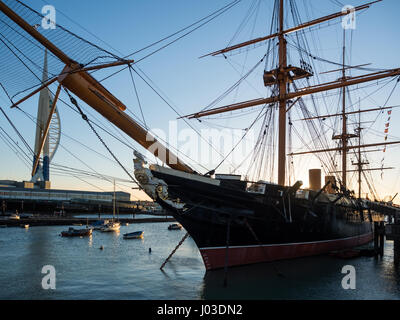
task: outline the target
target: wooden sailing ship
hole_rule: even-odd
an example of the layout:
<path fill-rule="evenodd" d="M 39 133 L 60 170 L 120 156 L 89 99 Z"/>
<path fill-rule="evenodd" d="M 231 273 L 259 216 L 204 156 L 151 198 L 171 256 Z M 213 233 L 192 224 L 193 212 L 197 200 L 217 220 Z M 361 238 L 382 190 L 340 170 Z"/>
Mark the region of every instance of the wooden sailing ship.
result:
<path fill-rule="evenodd" d="M 6 5 L 4 1 L 0 1 L 0 11 L 66 65 L 63 71 L 25 97 L 14 103 L 13 108 L 54 82 L 59 82 L 41 146 L 46 138 L 50 120 L 62 88 L 66 89 L 73 103 L 79 108 L 72 94 L 89 105 L 145 148 L 153 151 L 168 167 L 147 164 L 143 156 L 136 151 L 134 161 L 135 177 L 142 190 L 176 218 L 193 238 L 200 250 L 206 269 L 211 269 L 314 255 L 356 246 L 368 243 L 372 238 L 372 214 L 388 212 L 399 209 L 390 205 L 364 199 L 354 196 L 347 187 L 347 152 L 353 149 L 359 150 L 380 145 L 396 144 L 400 141 L 369 144 L 350 145 L 348 141 L 361 135 L 347 132 L 347 117 L 345 88 L 359 84 L 386 78 L 400 76 L 400 68 L 380 71 L 353 77 L 345 75 L 347 67 L 343 59 L 342 77 L 338 80 L 288 91 L 289 85 L 294 86 L 298 80 L 313 77 L 312 71 L 305 62 L 299 67 L 288 64 L 286 35 L 347 15 L 350 11 L 342 11 L 288 29 L 284 28 L 285 9 L 283 0 L 276 0 L 276 7 L 279 24 L 276 33 L 222 49 L 209 54 L 215 56 L 268 40 L 276 40 L 278 45 L 278 59 L 276 67 L 263 73 L 264 86 L 274 88 L 270 97 L 260 98 L 190 114 L 187 118 L 198 118 L 261 105 L 277 105 L 279 116 L 278 155 L 278 184 L 262 181 L 245 181 L 231 175 L 215 175 L 212 171 L 205 175 L 200 175 L 154 138 L 149 139 L 148 131 L 124 112 L 127 107 L 87 72 L 99 69 L 121 65 L 131 65 L 135 61 L 121 59 L 117 62 L 87 67 L 73 60 Z M 330 180 L 319 190 L 301 190 L 302 181 L 298 181 L 292 185 L 286 185 L 287 149 L 287 112 L 306 95 L 343 88 L 343 106 L 341 114 L 323 116 L 342 116 L 342 133 L 333 138 L 342 142 L 339 147 L 290 154 L 292 156 L 307 153 L 319 153 L 340 150 L 342 158 L 341 178 L 337 181 Z M 360 155 L 356 164 L 360 177 L 365 165 Z M 366 9 L 379 0 L 353 8 L 357 11 Z M 37 162 L 42 151 L 38 150 Z"/>

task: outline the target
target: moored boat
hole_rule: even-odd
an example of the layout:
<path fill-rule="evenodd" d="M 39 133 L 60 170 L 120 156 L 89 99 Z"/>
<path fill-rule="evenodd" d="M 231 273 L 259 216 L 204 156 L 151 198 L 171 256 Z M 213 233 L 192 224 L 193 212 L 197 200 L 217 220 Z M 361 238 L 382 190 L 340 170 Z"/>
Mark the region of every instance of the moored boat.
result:
<path fill-rule="evenodd" d="M 126 107 L 83 68 L 89 66 L 82 63 L 72 63 L 73 59 L 54 45 L 44 42 L 42 35 L 5 5 L 3 0 L 0 4 L 0 9 L 32 36 L 51 50 L 53 54 L 67 65 L 59 80 L 59 90 L 64 87 L 72 103 L 80 110 L 78 103 L 72 94 L 89 105 L 161 160 L 163 166 L 151 165 L 147 167 L 143 157 L 135 153 L 135 176 L 140 188 L 184 226 L 199 248 L 207 270 L 225 267 L 315 255 L 353 247 L 369 242 L 372 238 L 372 214 L 398 210 L 388 203 L 379 203 L 372 177 L 363 176 L 364 172 L 391 169 L 366 167 L 369 163 L 361 153 L 373 147 L 391 145 L 400 141 L 382 141 L 366 144 L 362 141 L 360 113 L 379 112 L 388 116 L 385 129 L 387 135 L 392 107 L 386 106 L 389 96 L 383 107 L 355 111 L 354 104 L 349 105 L 349 93 L 363 88 L 361 84 L 400 76 L 400 69 L 374 69 L 352 77 L 348 69 L 355 69 L 359 72 L 368 70 L 346 63 L 346 32 L 344 27 L 343 62 L 339 64 L 336 58 L 326 59 L 310 52 L 308 35 L 318 24 L 350 14 L 352 10 L 342 11 L 304 23 L 300 19 L 294 0 L 285 11 L 285 0 L 275 0 L 270 30 L 276 30 L 272 34 L 243 42 L 208 54 L 229 57 L 226 53 L 242 48 L 246 55 L 250 46 L 257 43 L 269 46 L 257 59 L 257 63 L 224 93 L 200 111 L 180 118 L 194 119 L 259 106 L 258 117 L 241 126 L 244 140 L 248 132 L 259 130 L 247 169 L 240 172 L 235 164 L 227 175 L 215 174 L 239 144 L 224 154 L 221 162 L 199 167 L 191 167 L 153 137 L 148 130 L 125 113 Z M 238 87 L 258 66 L 262 66 L 264 90 L 261 97 L 224 106 L 215 106 Z M 297 178 L 300 165 L 294 157 L 315 153 L 325 174 L 325 185 L 321 185 L 321 174 L 313 188 L 300 189 L 302 184 Z M 329 97 L 325 92 L 336 90 L 341 101 L 323 101 L 330 114 L 318 106 L 318 102 Z M 343 67 L 335 70 L 317 70 L 316 61 Z M 353 190 L 355 186 L 349 179 L 348 172 L 358 173 L 358 198 Z M 348 159 L 351 155 L 356 170 L 350 170 Z M 372 3 L 353 8 L 358 11 L 368 8 Z M 300 132 L 295 129 L 295 123 L 304 123 Z M 342 119 L 328 125 L 326 118 Z M 329 74 L 322 80 L 313 74 Z M 133 62 L 119 59 L 118 65 Z M 295 141 L 296 148 L 292 146 L 292 133 Z M 375 201 L 369 201 L 368 195 L 374 197 Z M 369 98 L 369 94 L 357 100 Z M 230 173 L 241 173 L 243 177 Z M 358 151 L 353 156 L 351 150 Z M 81 112 L 82 118 L 88 118 Z M 357 138 L 357 142 L 349 142 Z"/>
<path fill-rule="evenodd" d="M 120 222 L 115 221 L 116 202 L 115 189 L 115 181 L 114 179 L 114 183 L 113 202 L 113 216 L 112 221 L 109 222 L 100 228 L 100 231 L 105 232 L 119 232 L 120 226 L 121 226 Z"/>
<path fill-rule="evenodd" d="M 222 56 L 227 60 L 229 53 L 242 48 L 246 54 L 255 43 L 265 43 L 269 49 L 250 71 L 217 99 L 200 111 L 179 118 L 217 120 L 216 115 L 259 106 L 258 117 L 254 119 L 251 125 L 244 127 L 243 140 L 260 118 L 263 122 L 258 129 L 258 137 L 251 154 L 238 166 L 233 166 L 233 174 L 220 174 L 216 173 L 237 148 L 237 144 L 203 175 L 198 173 L 198 167 L 192 167 L 181 161 L 164 161 L 169 167 L 152 164 L 148 165 L 143 156 L 135 151 L 135 176 L 142 190 L 171 214 L 188 232 L 198 247 L 207 270 L 316 255 L 353 248 L 370 242 L 373 238 L 373 215 L 400 211 L 392 205 L 369 200 L 367 196 L 371 194 L 378 199 L 373 186 L 373 178 L 367 176 L 364 172 L 385 170 L 390 168 L 369 168 L 364 153 L 366 148 L 383 146 L 400 143 L 399 141 L 383 142 L 365 144 L 361 123 L 361 113 L 381 111 L 383 109 L 366 109 L 355 111 L 349 103 L 349 87 L 368 82 L 400 75 L 400 69 L 383 70 L 378 76 L 373 73 L 353 77 L 348 70 L 358 66 L 349 66 L 346 60 L 346 28 L 343 28 L 343 60 L 341 64 L 330 62 L 343 68 L 323 72 L 327 74 L 339 72 L 340 78 L 336 75 L 327 81 L 322 82 L 314 76 L 317 66 L 314 61 L 320 58 L 309 52 L 308 39 L 303 33 L 296 33 L 296 39 L 290 39 L 289 33 L 344 16 L 350 12 L 343 11 L 305 23 L 298 21 L 296 1 L 291 1 L 291 7 L 285 10 L 285 0 L 276 0 L 270 27 L 275 33 L 226 47 L 204 56 Z M 216 107 L 218 102 L 227 97 L 262 61 L 263 82 L 267 92 L 264 97 Z M 316 153 L 320 168 L 309 170 L 309 187 L 302 189 L 303 184 L 296 176 L 297 157 Z M 336 89 L 340 103 L 334 102 L 336 110 L 325 115 L 316 102 L 321 95 Z M 291 136 L 296 129 L 296 121 L 304 126 L 297 133 L 296 143 L 306 151 L 294 152 Z M 385 106 L 383 114 L 388 116 L 385 131 L 387 135 L 392 107 Z M 293 29 L 286 29 L 290 12 L 296 25 Z M 328 131 L 326 118 L 339 118 L 332 127 Z M 350 182 L 348 172 L 358 173 L 357 183 Z M 354 170 L 350 170 L 348 161 L 355 150 Z M 246 171 L 241 172 L 238 168 L 249 159 Z M 356 11 L 368 8 L 371 4 L 355 7 Z M 294 48 L 299 55 L 295 57 L 288 50 Z M 299 119 L 292 114 L 293 109 L 299 113 Z M 323 169 L 326 182 L 321 184 Z M 340 157 L 341 167 L 335 157 Z M 357 187 L 358 194 L 351 189 Z M 353 144 L 351 139 L 358 139 Z"/>
<path fill-rule="evenodd" d="M 127 233 L 123 235 L 123 238 L 126 239 L 143 239 L 143 237 L 144 231 L 137 231 L 135 232 Z"/>
<path fill-rule="evenodd" d="M 115 232 L 119 231 L 120 227 L 120 223 L 118 222 L 110 222 L 100 228 L 100 231 L 103 232 Z"/>
<path fill-rule="evenodd" d="M 179 223 L 173 223 L 175 224 L 171 224 L 168 226 L 168 230 L 178 230 L 182 229 L 182 225 Z"/>
<path fill-rule="evenodd" d="M 100 230 L 110 222 L 109 220 L 100 220 L 96 221 L 91 224 L 91 228 L 94 230 Z"/>
<path fill-rule="evenodd" d="M 62 231 L 61 234 L 62 237 L 76 237 L 89 236 L 92 234 L 92 230 L 91 228 L 81 229 L 75 229 L 72 227 L 71 227 L 66 231 Z"/>

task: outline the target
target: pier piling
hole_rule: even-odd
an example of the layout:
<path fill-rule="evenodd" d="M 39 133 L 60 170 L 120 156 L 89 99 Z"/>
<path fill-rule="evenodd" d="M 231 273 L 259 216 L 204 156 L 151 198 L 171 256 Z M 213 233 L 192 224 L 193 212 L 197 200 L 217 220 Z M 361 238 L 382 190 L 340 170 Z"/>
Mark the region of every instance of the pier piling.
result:
<path fill-rule="evenodd" d="M 379 245 L 378 228 L 378 222 L 375 221 L 374 224 L 374 248 L 375 256 L 377 256 L 378 249 Z"/>
<path fill-rule="evenodd" d="M 395 223 L 386 225 L 386 239 L 394 241 L 394 262 L 397 266 L 400 262 L 400 225 L 399 220 L 397 215 L 395 218 Z"/>
<path fill-rule="evenodd" d="M 379 254 L 382 258 L 384 254 L 385 232 L 384 222 L 380 220 L 379 224 Z"/>
<path fill-rule="evenodd" d="M 378 255 L 382 257 L 384 253 L 385 230 L 384 222 L 382 221 L 379 222 L 375 221 L 374 224 L 374 248 L 375 256 L 379 256 Z"/>

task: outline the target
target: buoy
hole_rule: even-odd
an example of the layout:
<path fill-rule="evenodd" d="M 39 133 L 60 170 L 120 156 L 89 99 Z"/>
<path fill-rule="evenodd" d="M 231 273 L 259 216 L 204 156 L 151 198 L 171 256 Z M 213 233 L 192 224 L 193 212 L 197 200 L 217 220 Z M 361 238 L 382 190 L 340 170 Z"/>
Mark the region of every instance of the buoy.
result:
<path fill-rule="evenodd" d="M 105 249 L 104 248 L 103 244 L 102 247 L 101 245 L 99 249 L 101 250 Z"/>
<path fill-rule="evenodd" d="M 151 248 L 149 248 L 149 253 L 151 253 Z"/>

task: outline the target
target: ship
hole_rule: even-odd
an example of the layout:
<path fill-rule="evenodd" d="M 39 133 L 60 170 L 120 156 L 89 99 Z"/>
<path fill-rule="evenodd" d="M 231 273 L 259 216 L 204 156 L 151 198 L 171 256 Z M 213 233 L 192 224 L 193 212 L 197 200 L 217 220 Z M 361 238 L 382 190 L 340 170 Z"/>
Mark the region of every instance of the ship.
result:
<path fill-rule="evenodd" d="M 46 49 L 52 59 L 57 59 L 62 68 L 45 82 L 40 82 L 32 92 L 11 104 L 14 108 L 45 88 L 58 83 L 49 114 L 49 119 L 55 112 L 61 90 L 70 98 L 71 103 L 100 139 L 100 136 L 74 97 L 91 107 L 140 145 L 162 161 L 163 165 L 151 163 L 138 149 L 134 153 L 134 176 L 125 168 L 125 172 L 150 198 L 158 203 L 181 224 L 197 245 L 207 270 L 318 255 L 368 244 L 373 238 L 373 221 L 400 210 L 393 202 L 393 198 L 386 202 L 361 197 L 361 180 L 365 172 L 372 171 L 361 154 L 372 147 L 394 145 L 400 141 L 387 141 L 367 144 L 363 143 L 361 121 L 354 133 L 349 131 L 348 117 L 357 113 L 391 111 L 392 107 L 384 106 L 374 109 L 350 111 L 346 102 L 347 88 L 384 79 L 400 79 L 400 68 L 374 70 L 370 73 L 354 76 L 347 74 L 349 69 L 364 71 L 369 70 L 363 66 L 351 66 L 345 63 L 345 40 L 343 47 L 343 61 L 335 64 L 340 69 L 329 71 L 342 73 L 338 79 L 326 83 L 312 84 L 308 81 L 315 75 L 311 61 L 317 57 L 303 51 L 301 46 L 297 47 L 301 59 L 299 66 L 289 63 L 288 45 L 287 38 L 290 33 L 301 39 L 303 31 L 369 8 L 380 0 L 344 10 L 288 28 L 284 20 L 288 13 L 297 11 L 284 5 L 290 1 L 275 0 L 273 16 L 270 35 L 250 40 L 213 52 L 207 56 L 226 55 L 230 52 L 259 44 L 267 45 L 268 49 L 259 62 L 269 61 L 261 79 L 269 95 L 265 98 L 259 98 L 220 107 L 209 108 L 183 117 L 189 119 L 195 119 L 257 106 L 262 106 L 264 120 L 273 119 L 272 115 L 277 113 L 277 156 L 277 181 L 267 180 L 260 175 L 254 179 L 231 173 L 217 173 L 217 167 L 203 174 L 199 173 L 150 133 L 147 127 L 125 113 L 126 106 L 100 83 L 92 74 L 97 70 L 124 65 L 132 71 L 135 61 L 119 57 L 86 41 L 79 47 L 83 51 L 86 47 L 103 54 L 96 57 L 88 57 L 86 63 L 78 61 L 78 50 L 74 50 L 72 40 L 62 49 L 55 44 L 62 38 L 55 32 L 63 33 L 77 42 L 84 40 L 60 27 L 48 34 L 52 39 L 45 38 L 46 31 L 35 28 L 44 16 L 18 0 L 2 0 L 0 4 L 0 11 L 19 31 L 13 36 L 18 37 L 24 32 L 23 38 L 30 37 L 30 41 Z M 309 124 L 316 143 L 322 137 L 327 138 L 315 127 L 324 119 L 331 117 L 341 118 L 341 129 L 332 138 L 335 146 L 300 152 L 288 151 L 287 140 L 292 123 L 288 116 L 289 110 L 300 107 L 306 115 L 303 120 Z M 339 151 L 341 159 L 340 171 L 335 164 L 320 162 L 327 174 L 326 181 L 322 186 L 320 169 L 310 171 L 311 184 L 309 188 L 302 188 L 303 181 L 293 181 L 288 168 L 291 164 L 288 159 L 298 155 L 314 153 L 322 161 L 321 155 Z M 303 97 L 341 89 L 341 111 L 336 114 L 321 115 L 308 113 Z M 267 123 L 261 130 L 259 146 L 261 161 L 266 153 L 273 153 L 266 144 L 266 137 L 275 137 L 266 130 L 271 127 Z M 358 195 L 348 186 L 348 171 L 358 172 L 359 191 Z M 36 155 L 39 159 L 49 128 L 50 119 L 45 128 Z M 355 150 L 355 171 L 348 168 L 348 153 Z M 99 139 L 118 163 L 123 167 L 104 140 Z M 112 60 L 105 63 L 98 62 L 105 57 Z M 234 1 L 231 6 L 241 1 Z"/>
<path fill-rule="evenodd" d="M 285 0 L 277 0 L 275 4 L 274 16 L 278 17 L 276 25 L 271 25 L 271 30 L 277 29 L 276 33 L 227 47 L 206 55 L 211 56 L 223 55 L 262 42 L 269 42 L 268 48 L 278 47 L 275 68 L 263 71 L 264 86 L 270 88 L 271 96 L 267 98 L 260 98 L 202 111 L 185 116 L 190 120 L 262 105 L 279 112 L 278 161 L 278 183 L 260 180 L 252 181 L 233 174 L 216 174 L 214 169 L 205 176 L 153 164 L 146 167 L 146 161 L 140 154 L 136 154 L 135 165 L 135 176 L 146 193 L 172 214 L 191 236 L 198 247 L 207 270 L 318 255 L 353 248 L 369 243 L 373 238 L 373 222 L 382 219 L 384 214 L 399 209 L 391 204 L 387 206 L 361 197 L 361 178 L 364 170 L 384 170 L 384 168 L 364 168 L 369 163 L 363 160 L 361 154 L 365 148 L 400 142 L 361 145 L 361 119 L 354 133 L 348 132 L 348 115 L 376 110 L 350 111 L 346 107 L 347 87 L 385 77 L 393 72 L 397 75 L 399 68 L 351 78 L 345 72 L 354 66 L 346 65 L 345 39 L 346 28 L 343 32 L 343 59 L 341 68 L 333 71 L 342 72 L 338 81 L 301 88 L 296 85 L 299 80 L 313 77 L 312 64 L 300 59 L 300 67 L 288 64 L 288 54 L 287 35 L 369 7 L 376 1 L 311 21 L 288 29 L 284 29 Z M 297 181 L 292 185 L 286 185 L 287 158 L 295 153 L 287 154 L 287 136 L 288 110 L 300 102 L 303 96 L 340 88 L 343 108 L 339 114 L 310 117 L 302 120 L 311 121 L 334 116 L 342 118 L 342 131 L 331 139 L 340 141 L 338 148 L 301 152 L 297 154 L 329 152 L 341 150 L 342 171 L 328 171 L 325 185 L 321 186 L 321 169 L 310 169 L 310 189 L 301 189 L 302 181 Z M 349 171 L 358 172 L 359 196 L 347 186 L 347 175 Z M 349 151 L 357 148 L 357 170 L 349 170 L 347 162 Z M 358 138 L 358 144 L 350 144 L 351 138 Z M 380 107 L 381 111 L 392 108 Z"/>

